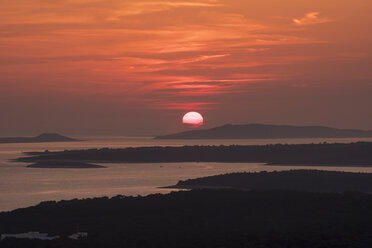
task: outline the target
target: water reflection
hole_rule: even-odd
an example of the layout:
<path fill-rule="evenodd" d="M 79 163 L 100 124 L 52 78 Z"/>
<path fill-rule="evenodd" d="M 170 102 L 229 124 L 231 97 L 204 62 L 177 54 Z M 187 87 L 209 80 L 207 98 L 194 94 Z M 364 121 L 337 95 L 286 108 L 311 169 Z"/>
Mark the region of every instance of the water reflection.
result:
<path fill-rule="evenodd" d="M 33 205 L 41 201 L 106 196 L 113 196 L 118 194 L 129 195 L 145 195 L 153 193 L 166 193 L 171 189 L 162 189 L 158 187 L 176 184 L 179 180 L 235 172 L 252 171 L 264 171 L 285 170 L 299 168 L 306 168 L 358 172 L 372 172 L 372 168 L 366 167 L 329 167 L 303 166 L 299 167 L 293 166 L 272 166 L 256 163 L 178 163 L 134 164 L 104 164 L 108 168 L 100 169 L 38 169 L 26 168 L 24 163 L 12 163 L 8 161 L 22 155 L 26 151 L 42 151 L 47 149 L 51 151 L 70 149 L 82 149 L 107 147 L 116 148 L 146 146 L 171 146 L 194 145 L 228 145 L 235 144 L 242 145 L 286 143 L 290 144 L 330 142 L 342 142 L 372 141 L 372 139 L 296 139 L 270 140 L 154 140 L 150 138 L 130 138 L 124 137 L 118 138 L 102 137 L 98 139 L 83 137 L 78 137 L 87 140 L 82 142 L 24 144 L 0 144 L 0 211 L 8 210 Z"/>

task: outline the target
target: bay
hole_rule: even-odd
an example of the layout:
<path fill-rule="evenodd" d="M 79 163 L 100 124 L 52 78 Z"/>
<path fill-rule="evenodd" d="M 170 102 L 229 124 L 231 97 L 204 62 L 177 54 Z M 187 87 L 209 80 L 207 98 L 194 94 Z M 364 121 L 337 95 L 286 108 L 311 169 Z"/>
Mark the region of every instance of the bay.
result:
<path fill-rule="evenodd" d="M 315 169 L 356 172 L 372 172 L 372 167 L 327 167 L 305 166 L 271 166 L 258 163 L 174 163 L 132 164 L 104 164 L 108 168 L 92 169 L 56 169 L 26 168 L 27 164 L 10 162 L 9 160 L 17 158 L 24 152 L 33 151 L 58 151 L 76 149 L 103 148 L 117 148 L 151 146 L 213 145 L 247 145 L 284 144 L 299 144 L 328 142 L 329 143 L 343 143 L 363 141 L 368 141 L 372 142 L 372 138 L 359 139 L 280 139 L 270 140 L 266 139 L 258 140 L 155 140 L 150 137 L 76 137 L 86 141 L 76 142 L 10 144 L 0 144 L 0 211 L 7 211 L 37 204 L 42 201 L 95 197 L 122 195 L 146 195 L 156 193 L 167 193 L 173 189 L 164 189 L 159 187 L 174 185 L 180 180 L 236 172 L 249 172 L 297 169 Z"/>

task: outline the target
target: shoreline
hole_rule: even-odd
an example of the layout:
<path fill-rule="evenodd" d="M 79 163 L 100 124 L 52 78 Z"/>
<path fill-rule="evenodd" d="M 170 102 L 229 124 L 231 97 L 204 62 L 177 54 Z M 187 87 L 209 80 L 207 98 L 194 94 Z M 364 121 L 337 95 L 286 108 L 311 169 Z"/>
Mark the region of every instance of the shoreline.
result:
<path fill-rule="evenodd" d="M 31 168 L 38 169 L 36 168 L 53 169 L 91 169 L 104 168 L 108 168 L 105 166 L 88 163 L 83 162 L 65 161 L 61 161 L 63 160 L 59 161 L 43 161 L 34 163 L 26 166 L 27 168 Z"/>

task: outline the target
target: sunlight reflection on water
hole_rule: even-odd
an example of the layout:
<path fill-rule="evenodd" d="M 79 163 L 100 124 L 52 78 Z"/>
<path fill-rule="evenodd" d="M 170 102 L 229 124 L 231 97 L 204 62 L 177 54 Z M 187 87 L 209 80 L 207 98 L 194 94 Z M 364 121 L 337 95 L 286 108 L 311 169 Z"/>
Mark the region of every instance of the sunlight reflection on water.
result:
<path fill-rule="evenodd" d="M 7 161 L 22 155 L 24 151 L 42 151 L 47 149 L 51 151 L 70 149 L 77 149 L 100 148 L 104 147 L 117 148 L 145 146 L 171 146 L 194 145 L 228 145 L 235 144 L 242 145 L 287 143 L 288 144 L 302 143 L 339 142 L 372 141 L 372 139 L 304 139 L 268 140 L 154 140 L 150 138 L 106 137 L 96 139 L 83 137 L 88 141 L 78 142 L 55 143 L 15 144 L 0 144 L 0 211 L 4 211 L 36 204 L 42 201 L 93 197 L 123 195 L 145 195 L 153 193 L 165 193 L 171 191 L 170 189 L 162 189 L 158 187 L 176 184 L 179 180 L 235 172 L 287 170 L 298 168 L 303 169 L 307 168 L 359 172 L 372 172 L 372 168 L 366 167 L 329 167 L 303 166 L 299 167 L 291 166 L 272 166 L 255 163 L 167 163 L 145 164 L 104 164 L 108 168 L 94 169 L 38 169 L 26 168 L 24 163 L 14 163 Z"/>

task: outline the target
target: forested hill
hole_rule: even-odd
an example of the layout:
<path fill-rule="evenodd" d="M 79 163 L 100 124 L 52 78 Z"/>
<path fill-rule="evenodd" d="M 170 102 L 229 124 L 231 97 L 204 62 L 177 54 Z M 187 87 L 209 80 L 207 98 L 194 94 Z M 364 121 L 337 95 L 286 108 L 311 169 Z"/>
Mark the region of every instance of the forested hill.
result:
<path fill-rule="evenodd" d="M 317 192 L 338 192 L 353 191 L 371 193 L 372 191 L 372 173 L 355 173 L 317 170 L 291 170 L 289 171 L 261 172 L 247 173 L 235 173 L 220 175 L 191 179 L 183 181 L 179 181 L 175 186 L 169 188 L 195 189 L 210 188 L 228 188 L 250 190 L 291 190 Z"/>
<path fill-rule="evenodd" d="M 109 248 L 124 247 L 135 248 L 139 247 L 156 248 L 207 248 L 240 247 L 294 248 L 298 247 L 305 248 L 324 247 L 331 248 L 350 247 L 359 248 L 372 247 L 372 195 L 358 193 L 317 193 L 278 191 L 195 190 L 194 190 L 173 193 L 165 195 L 152 195 L 144 197 L 127 197 L 101 198 L 55 202 L 46 202 L 37 206 L 6 213 L 0 213 L 0 233 L 20 233 L 32 231 L 44 232 L 53 235 L 61 235 L 61 239 L 49 241 L 4 239 L 0 244 L 2 248 L 21 247 L 34 248 Z M 68 240 L 65 236 L 78 232 L 88 232 L 88 237 L 81 240 Z"/>

